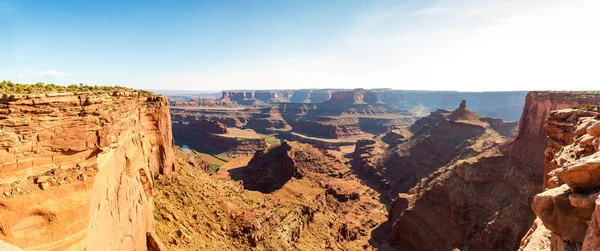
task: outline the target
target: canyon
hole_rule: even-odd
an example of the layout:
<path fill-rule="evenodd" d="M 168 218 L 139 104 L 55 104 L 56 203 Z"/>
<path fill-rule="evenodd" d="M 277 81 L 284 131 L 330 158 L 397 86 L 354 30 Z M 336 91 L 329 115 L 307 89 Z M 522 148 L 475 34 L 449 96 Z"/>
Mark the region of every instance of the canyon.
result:
<path fill-rule="evenodd" d="M 581 92 L 486 93 L 397 91 L 388 89 L 243 91 L 224 91 L 218 96 L 164 96 L 123 88 L 114 91 L 54 92 L 31 94 L 4 94 L 0 100 L 0 240 L 26 250 L 403 250 L 594 250 L 600 246 L 596 212 L 598 195 L 596 175 L 600 113 L 594 108 L 600 101 L 596 93 Z M 513 117 L 520 103 L 520 121 L 486 116 Z"/>
<path fill-rule="evenodd" d="M 358 139 L 367 139 L 400 128 L 410 126 L 417 120 L 427 115 L 428 110 L 438 107 L 450 108 L 449 103 L 455 99 L 458 104 L 463 96 L 474 99 L 473 112 L 479 111 L 514 120 L 521 114 L 524 92 L 488 93 L 479 93 L 399 91 L 388 89 L 373 89 L 337 90 L 325 89 L 318 90 L 235 91 L 224 91 L 218 96 L 195 95 L 186 96 L 176 95 L 169 98 L 172 104 L 171 112 L 172 120 L 177 122 L 174 133 L 176 138 L 182 138 L 194 133 L 185 131 L 192 128 L 184 125 L 195 120 L 207 120 L 219 122 L 230 128 L 251 129 L 260 134 L 282 139 L 298 141 L 322 148 L 341 150 L 344 146 L 353 145 Z M 225 150 L 207 149 L 217 155 Z M 231 156 L 250 155 L 251 151 L 244 153 L 240 152 Z M 265 144 L 258 144 L 255 149 L 263 149 Z M 206 147 L 196 147 L 195 150 L 205 151 Z M 518 107 L 517 111 L 509 107 Z M 245 141 L 238 136 L 237 140 Z M 489 119 L 489 123 L 497 123 Z"/>
<path fill-rule="evenodd" d="M 456 248 L 463 250 L 479 250 L 483 249 L 506 250 L 515 250 L 519 248 L 521 238 L 528 230 L 535 217 L 530 207 L 535 195 L 543 190 L 544 170 L 544 152 L 547 144 L 545 128 L 545 121 L 552 110 L 598 103 L 598 96 L 584 93 L 548 92 L 530 92 L 527 97 L 517 137 L 484 151 L 473 157 L 454 161 L 437 170 L 408 191 L 397 196 L 390 209 L 389 220 L 392 230 L 392 240 L 406 240 L 418 249 L 442 250 Z"/>
<path fill-rule="evenodd" d="M 178 142 L 184 142 L 190 147 L 194 149 L 201 149 L 216 155 L 220 155 L 233 158 L 241 156 L 251 155 L 258 150 L 264 150 L 268 145 L 265 139 L 261 137 L 251 130 L 242 130 L 235 128 L 229 128 L 225 125 L 217 121 L 203 119 L 187 122 L 179 121 L 172 124 L 173 132 Z"/>

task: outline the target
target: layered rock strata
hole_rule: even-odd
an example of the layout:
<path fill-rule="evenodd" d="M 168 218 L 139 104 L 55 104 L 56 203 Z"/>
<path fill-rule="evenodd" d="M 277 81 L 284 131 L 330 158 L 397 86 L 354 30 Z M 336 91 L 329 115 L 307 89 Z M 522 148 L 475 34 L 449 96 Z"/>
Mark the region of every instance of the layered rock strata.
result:
<path fill-rule="evenodd" d="M 532 208 L 539 220 L 543 224 L 543 228 L 534 228 L 524 237 L 521 250 L 597 250 L 600 246 L 600 229 L 598 225 L 600 213 L 599 207 L 600 201 L 597 197 L 600 193 L 600 184 L 598 168 L 600 164 L 600 141 L 598 137 L 600 133 L 600 112 L 595 110 L 575 109 L 565 109 L 551 112 L 547 122 L 548 145 L 545 151 L 544 180 L 549 189 L 535 196 L 532 203 Z M 550 230 L 551 234 L 541 235 L 537 233 Z M 542 245 L 538 243 L 550 243 L 551 245 Z"/>
<path fill-rule="evenodd" d="M 120 91 L 111 93 L 56 93 L 21 95 L 4 95 L 0 100 L 0 197 L 0 239 L 28 250 L 146 250 L 147 234 L 153 232 L 153 203 L 154 183 L 152 177 L 157 173 L 170 174 L 174 169 L 172 151 L 173 143 L 168 101 L 162 96 L 147 96 L 137 92 Z"/>
<path fill-rule="evenodd" d="M 173 136 L 181 143 L 199 151 L 207 151 L 216 154 L 222 154 L 231 157 L 236 157 L 252 155 L 255 151 L 265 149 L 267 146 L 266 139 L 257 135 L 252 136 L 240 135 L 236 135 L 236 133 L 231 133 L 225 125 L 217 121 L 202 119 L 204 120 L 193 120 L 189 123 L 177 122 L 173 124 Z M 235 132 L 240 132 L 241 130 L 234 128 Z"/>

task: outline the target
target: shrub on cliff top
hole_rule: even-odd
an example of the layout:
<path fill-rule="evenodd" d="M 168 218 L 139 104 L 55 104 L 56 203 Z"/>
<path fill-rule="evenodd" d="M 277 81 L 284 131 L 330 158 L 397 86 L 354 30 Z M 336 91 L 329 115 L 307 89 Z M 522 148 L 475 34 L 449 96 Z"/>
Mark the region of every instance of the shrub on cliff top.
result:
<path fill-rule="evenodd" d="M 29 94 L 36 93 L 59 92 L 85 92 L 89 91 L 96 92 L 124 91 L 134 91 L 133 89 L 119 86 L 92 86 L 81 83 L 78 85 L 73 84 L 68 86 L 58 85 L 51 83 L 47 84 L 42 82 L 38 82 L 34 84 L 27 84 L 15 83 L 11 81 L 3 80 L 0 84 L 0 94 Z M 141 93 L 147 95 L 151 93 L 147 91 L 140 91 Z"/>
<path fill-rule="evenodd" d="M 597 107 L 593 105 L 588 103 L 584 108 L 584 109 L 589 110 L 595 110 L 596 108 Z"/>

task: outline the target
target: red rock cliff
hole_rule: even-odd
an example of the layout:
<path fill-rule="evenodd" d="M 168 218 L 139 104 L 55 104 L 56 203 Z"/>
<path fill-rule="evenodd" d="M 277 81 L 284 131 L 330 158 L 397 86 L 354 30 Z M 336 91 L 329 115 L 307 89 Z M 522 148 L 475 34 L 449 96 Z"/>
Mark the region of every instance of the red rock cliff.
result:
<path fill-rule="evenodd" d="M 600 185 L 598 168 L 600 156 L 599 152 L 600 142 L 598 138 L 600 131 L 600 113 L 594 110 L 572 109 L 565 109 L 551 112 L 547 122 L 546 130 L 548 135 L 548 143 L 545 153 L 546 160 L 544 166 L 545 180 L 549 189 L 535 196 L 532 204 L 532 208 L 538 218 L 532 228 L 524 238 L 521 246 L 521 250 L 598 250 L 600 246 L 600 215 L 598 195 L 598 189 Z"/>
<path fill-rule="evenodd" d="M 146 250 L 147 233 L 153 233 L 153 175 L 160 172 L 167 174 L 173 171 L 171 123 L 169 113 L 169 104 L 164 96 L 143 96 L 136 92 L 116 92 L 112 93 L 66 93 L 4 96 L 0 101 L 0 194 L 0 239 L 28 250 Z"/>

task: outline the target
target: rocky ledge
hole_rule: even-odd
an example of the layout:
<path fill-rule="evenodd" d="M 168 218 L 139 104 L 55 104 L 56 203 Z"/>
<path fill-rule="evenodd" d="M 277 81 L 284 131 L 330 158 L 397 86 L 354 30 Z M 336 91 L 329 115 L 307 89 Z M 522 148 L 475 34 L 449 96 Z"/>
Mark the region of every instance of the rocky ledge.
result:
<path fill-rule="evenodd" d="M 538 218 L 537 223 L 524 238 L 521 246 L 521 250 L 598 250 L 600 246 L 600 197 L 600 154 L 599 150 L 600 142 L 600 112 L 592 109 L 564 109 L 551 112 L 547 122 L 548 145 L 545 151 L 545 158 L 544 168 L 547 190 L 536 195 L 533 200 L 532 208 Z"/>

